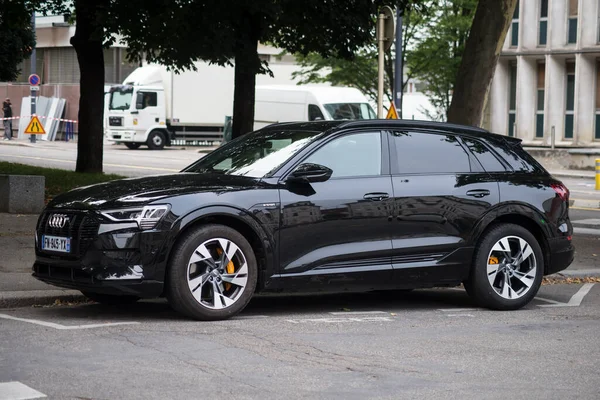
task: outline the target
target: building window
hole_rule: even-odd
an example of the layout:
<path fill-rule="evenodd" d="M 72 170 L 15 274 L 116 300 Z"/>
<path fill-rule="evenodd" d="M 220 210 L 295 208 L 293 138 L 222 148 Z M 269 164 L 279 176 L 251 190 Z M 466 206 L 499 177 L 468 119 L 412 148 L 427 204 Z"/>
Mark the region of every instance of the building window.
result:
<path fill-rule="evenodd" d="M 15 82 L 22 83 L 27 83 L 30 75 L 31 75 L 31 58 L 23 60 L 18 67 L 20 72 Z M 36 48 L 36 74 L 40 76 L 42 83 L 47 83 L 44 74 L 44 48 Z"/>
<path fill-rule="evenodd" d="M 510 63 L 510 79 L 509 98 L 508 133 L 509 136 L 514 137 L 515 135 L 516 111 L 516 96 L 517 74 L 517 68 L 516 63 Z"/>
<path fill-rule="evenodd" d="M 545 63 L 537 63 L 537 96 L 536 119 L 536 123 L 535 138 L 544 138 L 544 110 L 545 88 Z"/>
<path fill-rule="evenodd" d="M 565 126 L 564 139 L 573 139 L 574 123 L 574 115 L 575 93 L 575 62 L 567 62 L 566 67 L 567 80 L 566 87 L 566 103 L 565 122 Z"/>
<path fill-rule="evenodd" d="M 538 44 L 541 46 L 545 46 L 547 43 L 547 36 L 548 14 L 548 0 L 540 0 L 540 14 L 539 29 L 539 33 Z"/>
<path fill-rule="evenodd" d="M 57 47 L 46 49 L 48 65 L 48 72 L 47 83 L 58 84 L 77 84 L 80 80 L 80 72 L 75 49 L 71 47 Z"/>
<path fill-rule="evenodd" d="M 568 28 L 567 30 L 568 34 L 568 38 L 567 42 L 570 44 L 573 44 L 577 42 L 578 15 L 578 0 L 569 0 L 569 7 Z"/>
<path fill-rule="evenodd" d="M 600 59 L 597 63 L 596 70 L 597 74 L 596 79 L 596 96 L 595 117 L 595 136 L 594 136 L 596 140 L 600 140 Z"/>
<path fill-rule="evenodd" d="M 518 0 L 517 3 L 513 16 L 511 26 L 511 39 L 510 46 L 513 47 L 517 47 L 518 45 L 519 27 L 519 9 L 520 3 Z"/>

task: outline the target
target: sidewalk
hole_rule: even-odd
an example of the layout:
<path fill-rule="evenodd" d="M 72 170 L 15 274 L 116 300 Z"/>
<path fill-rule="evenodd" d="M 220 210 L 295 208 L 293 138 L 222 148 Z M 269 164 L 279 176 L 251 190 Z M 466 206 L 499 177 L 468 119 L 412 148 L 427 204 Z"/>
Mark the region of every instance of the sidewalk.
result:
<path fill-rule="evenodd" d="M 25 307 L 36 305 L 51 305 L 57 300 L 64 301 L 81 301 L 85 298 L 77 291 L 61 289 L 41 282 L 31 277 L 31 270 L 35 257 L 34 243 L 35 239 L 35 228 L 38 216 L 0 213 L 0 248 L 2 252 L 0 259 L 0 308 Z M 570 277 L 574 278 L 589 277 L 600 277 L 600 263 L 596 265 L 582 264 L 575 262 L 566 270 L 554 275 L 554 277 Z M 577 230 L 592 229 L 600 229 L 600 218 L 597 225 L 588 223 L 584 224 L 573 223 Z"/>

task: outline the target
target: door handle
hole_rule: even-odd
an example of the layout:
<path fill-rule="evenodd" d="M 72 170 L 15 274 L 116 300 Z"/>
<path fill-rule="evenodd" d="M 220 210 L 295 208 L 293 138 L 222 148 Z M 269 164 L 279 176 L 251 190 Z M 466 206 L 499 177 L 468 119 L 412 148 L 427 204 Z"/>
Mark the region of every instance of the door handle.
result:
<path fill-rule="evenodd" d="M 471 190 L 467 191 L 466 195 L 478 198 L 481 198 L 490 195 L 490 191 L 485 189 L 474 189 L 476 190 Z"/>
<path fill-rule="evenodd" d="M 381 201 L 389 198 L 389 194 L 387 193 L 378 192 L 374 193 L 368 193 L 363 196 L 364 199 L 368 200 L 377 201 Z"/>

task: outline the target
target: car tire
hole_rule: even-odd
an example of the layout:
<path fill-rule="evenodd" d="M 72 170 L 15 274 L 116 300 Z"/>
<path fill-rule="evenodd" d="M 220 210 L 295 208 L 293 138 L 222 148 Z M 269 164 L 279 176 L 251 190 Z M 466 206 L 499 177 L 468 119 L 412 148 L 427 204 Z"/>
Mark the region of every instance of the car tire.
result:
<path fill-rule="evenodd" d="M 158 130 L 153 130 L 148 137 L 147 142 L 148 147 L 152 150 L 160 150 L 164 148 L 166 144 L 166 138 L 163 132 L 162 132 Z"/>
<path fill-rule="evenodd" d="M 178 242 L 169 263 L 166 290 L 167 297 L 172 308 L 178 312 L 194 319 L 207 321 L 227 319 L 241 312 L 250 301 L 255 291 L 258 271 L 256 258 L 252 247 L 245 237 L 235 230 L 226 226 L 210 224 L 197 227 L 186 233 Z"/>
<path fill-rule="evenodd" d="M 82 294 L 92 301 L 105 305 L 123 305 L 130 304 L 134 303 L 141 298 L 135 296 L 121 295 L 110 295 L 99 293 L 84 291 L 82 291 Z"/>
<path fill-rule="evenodd" d="M 134 150 L 140 148 L 141 144 L 142 143 L 130 142 L 126 142 L 124 143 L 128 149 Z"/>
<path fill-rule="evenodd" d="M 497 310 L 515 310 L 521 308 L 530 302 L 536 295 L 540 287 L 544 272 L 544 262 L 543 255 L 540 245 L 534 235 L 526 229 L 518 225 L 510 224 L 498 224 L 487 231 L 478 244 L 474 257 L 469 279 L 464 284 L 466 290 L 479 306 Z"/>

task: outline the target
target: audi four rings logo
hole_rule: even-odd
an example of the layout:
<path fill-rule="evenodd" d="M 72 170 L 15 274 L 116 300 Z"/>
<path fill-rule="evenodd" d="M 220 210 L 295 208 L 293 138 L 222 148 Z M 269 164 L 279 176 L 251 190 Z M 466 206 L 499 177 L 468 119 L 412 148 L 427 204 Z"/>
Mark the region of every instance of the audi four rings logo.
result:
<path fill-rule="evenodd" d="M 69 218 L 67 215 L 63 214 L 53 214 L 49 217 L 48 221 L 48 225 L 53 228 L 62 228 L 69 222 Z"/>

